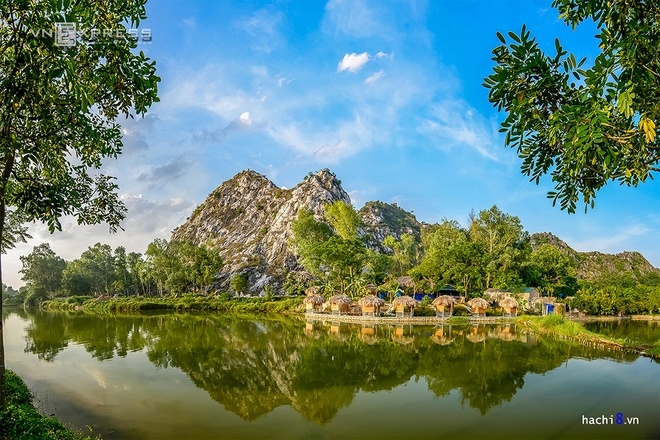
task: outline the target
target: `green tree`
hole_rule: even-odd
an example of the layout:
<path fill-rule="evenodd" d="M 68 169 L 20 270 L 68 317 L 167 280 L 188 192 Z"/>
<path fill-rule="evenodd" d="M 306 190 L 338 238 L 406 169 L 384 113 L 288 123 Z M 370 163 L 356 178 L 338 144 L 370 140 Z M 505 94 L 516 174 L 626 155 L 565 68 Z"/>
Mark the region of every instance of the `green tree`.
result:
<path fill-rule="evenodd" d="M 40 245 L 35 246 L 30 254 L 20 257 L 22 268 L 20 272 L 22 275 L 22 280 L 25 281 L 32 295 L 36 295 L 43 299 L 54 296 L 62 287 L 62 276 L 67 264 L 63 259 L 54 253 L 47 242 Z"/>
<path fill-rule="evenodd" d="M 175 295 L 189 291 L 208 290 L 222 266 L 222 260 L 217 251 L 210 247 L 203 245 L 198 246 L 189 241 L 174 241 L 168 242 L 163 239 L 156 239 L 147 247 L 145 265 L 146 273 L 143 279 L 154 282 L 162 295 L 165 290 Z"/>
<path fill-rule="evenodd" d="M 111 246 L 106 244 L 96 243 L 94 246 L 90 247 L 82 253 L 80 257 L 69 264 L 64 272 L 63 277 L 65 286 L 69 293 L 73 295 L 100 295 L 113 293 L 111 288 L 117 277 L 115 266 L 115 260 Z"/>
<path fill-rule="evenodd" d="M 368 264 L 366 246 L 357 237 L 357 216 L 351 206 L 341 202 L 326 206 L 326 213 L 333 222 L 334 231 L 327 223 L 316 220 L 310 211 L 303 209 L 299 212 L 298 217 L 292 224 L 292 244 L 300 258 L 302 265 L 312 274 L 325 281 L 331 291 L 333 287 L 338 287 L 342 293 L 355 294 L 358 289 L 359 279 L 364 275 L 363 270 Z"/>
<path fill-rule="evenodd" d="M 246 293 L 247 289 L 248 278 L 246 274 L 236 273 L 231 277 L 230 282 L 230 289 L 238 294 Z"/>
<path fill-rule="evenodd" d="M 521 282 L 518 275 L 521 264 L 531 250 L 529 246 L 529 236 L 524 230 L 519 218 L 502 212 L 494 205 L 488 210 L 480 211 L 478 215 L 471 214 L 469 232 L 470 241 L 480 244 L 483 251 L 483 261 L 485 273 L 485 289 L 492 287 L 507 288 L 514 287 Z"/>
<path fill-rule="evenodd" d="M 4 254 L 8 250 L 14 248 L 16 243 L 22 242 L 25 243 L 28 239 L 33 237 L 27 232 L 28 228 L 23 224 L 27 221 L 27 216 L 23 212 L 11 209 L 7 209 L 5 214 L 4 227 L 2 238 L 2 242 L 0 244 L 0 253 Z"/>
<path fill-rule="evenodd" d="M 336 201 L 331 204 L 324 205 L 324 216 L 340 237 L 346 240 L 357 238 L 357 230 L 361 223 L 357 213 L 351 204 L 341 201 Z"/>
<path fill-rule="evenodd" d="M 392 256 L 398 267 L 398 276 L 402 276 L 417 263 L 418 253 L 418 245 L 416 237 L 414 235 L 407 233 L 402 234 L 400 239 L 390 235 L 383 240 L 383 245 L 391 249 L 392 251 Z"/>
<path fill-rule="evenodd" d="M 575 277 L 575 269 L 569 256 L 568 256 L 555 246 L 546 243 L 542 245 L 531 254 L 529 261 L 528 270 L 529 276 L 526 280 L 529 284 L 538 287 L 545 293 L 557 295 L 562 297 L 574 295 L 577 287 L 577 281 Z"/>
<path fill-rule="evenodd" d="M 117 38 L 102 32 L 94 39 L 91 29 L 126 30 L 126 25 L 137 26 L 146 15 L 145 0 L 107 0 L 102 5 L 92 0 L 70 1 L 37 1 L 7 0 L 0 3 L 0 94 L 4 97 L 0 106 L 0 243 L 5 243 L 5 229 L 8 208 L 13 207 L 28 219 L 46 223 L 51 231 L 61 228 L 60 219 L 63 215 L 72 215 L 82 224 L 108 223 L 112 231 L 116 229 L 126 210 L 116 192 L 117 186 L 109 176 L 94 173 L 101 168 L 103 158 L 116 156 L 121 153 L 122 136 L 117 117 L 144 113 L 157 98 L 157 84 L 159 79 L 155 74 L 155 64 L 141 52 L 135 53 L 136 42 L 130 38 Z M 56 45 L 52 36 L 57 22 L 75 22 L 80 34 L 73 45 L 63 47 Z M 4 406 L 4 350 L 0 346 L 0 406 Z"/>
<path fill-rule="evenodd" d="M 483 252 L 480 244 L 471 241 L 467 230 L 460 226 L 458 222 L 445 219 L 440 223 L 424 230 L 422 234 L 422 245 L 424 253 L 419 264 L 411 270 L 410 274 L 426 279 L 432 288 L 438 285 L 447 284 L 456 284 L 466 295 L 483 286 L 484 273 L 482 262 Z"/>
<path fill-rule="evenodd" d="M 580 62 L 556 40 L 554 53 L 546 54 L 524 26 L 519 34 L 508 32 L 509 39 L 498 33 L 498 37 L 502 44 L 493 50 L 494 71 L 485 80 L 490 102 L 507 115 L 499 130 L 506 134 L 505 145 L 516 149 L 522 161 L 522 172 L 538 184 L 543 175 L 549 173 L 556 188 L 547 195 L 572 214 L 581 196 L 586 208 L 594 206 L 595 193 L 611 180 L 635 187 L 659 170 L 660 150 L 656 136 L 656 128 L 660 114 L 660 53 L 656 50 L 660 45 L 660 9 L 655 1 L 554 0 L 552 6 L 558 9 L 561 19 L 574 28 L 586 21 L 597 24 L 600 53 L 588 67 L 584 58 Z"/>

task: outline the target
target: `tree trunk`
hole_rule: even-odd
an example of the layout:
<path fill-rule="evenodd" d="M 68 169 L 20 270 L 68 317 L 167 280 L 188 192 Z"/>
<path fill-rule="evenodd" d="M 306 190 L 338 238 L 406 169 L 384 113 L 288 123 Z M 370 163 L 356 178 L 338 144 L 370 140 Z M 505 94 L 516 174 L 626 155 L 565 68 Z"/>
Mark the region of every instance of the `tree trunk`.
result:
<path fill-rule="evenodd" d="M 3 300 L 0 294 L 0 411 L 4 411 L 5 407 L 6 398 L 5 394 L 6 390 L 5 381 L 5 361 L 4 338 L 4 325 Z M 0 242 L 1 244 L 4 234 L 4 222 L 6 214 L 6 206 L 3 198 L 0 202 Z M 0 255 L 0 286 L 2 286 L 2 259 Z"/>

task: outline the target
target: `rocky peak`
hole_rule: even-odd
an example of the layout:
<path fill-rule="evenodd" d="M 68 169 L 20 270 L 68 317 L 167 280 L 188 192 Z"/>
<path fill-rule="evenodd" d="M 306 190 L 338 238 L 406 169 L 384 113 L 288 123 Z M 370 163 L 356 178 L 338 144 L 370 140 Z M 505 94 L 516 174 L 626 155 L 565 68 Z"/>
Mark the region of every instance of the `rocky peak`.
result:
<path fill-rule="evenodd" d="M 420 237 L 420 229 L 421 225 L 412 213 L 404 210 L 396 204 L 390 204 L 379 201 L 369 201 L 358 212 L 363 225 L 360 231 L 361 236 L 368 236 L 367 246 L 376 251 L 388 253 L 392 251 L 382 245 L 383 240 L 390 234 L 399 240 L 404 233 L 413 234 L 419 241 Z"/>
<path fill-rule="evenodd" d="M 172 240 L 190 240 L 196 244 L 209 242 L 220 250 L 224 265 L 220 278 L 221 287 L 225 287 L 233 274 L 240 273 L 248 275 L 249 290 L 254 293 L 261 293 L 267 283 L 277 292 L 285 276 L 292 272 L 303 272 L 289 245 L 292 221 L 296 219 L 299 211 L 305 207 L 322 219 L 325 204 L 339 200 L 350 203 L 350 198 L 335 175 L 327 169 L 310 174 L 299 184 L 290 190 L 279 188 L 266 177 L 251 170 L 241 172 L 219 186 L 192 214 L 185 223 L 173 231 Z"/>

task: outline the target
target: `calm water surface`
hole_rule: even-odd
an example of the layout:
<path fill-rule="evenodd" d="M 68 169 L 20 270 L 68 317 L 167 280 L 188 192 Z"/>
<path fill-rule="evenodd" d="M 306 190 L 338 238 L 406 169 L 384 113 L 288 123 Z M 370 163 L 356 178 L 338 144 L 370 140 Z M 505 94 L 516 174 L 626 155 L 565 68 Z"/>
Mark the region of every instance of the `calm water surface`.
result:
<path fill-rule="evenodd" d="M 28 312 L 13 311 L 4 316 L 7 366 L 22 376 L 33 390 L 43 410 L 82 430 L 87 424 L 105 439 L 268 438 L 363 438 L 386 439 L 439 438 L 541 438 L 648 439 L 660 437 L 660 365 L 651 359 L 527 335 L 511 325 L 422 327 L 400 326 L 367 326 L 311 322 L 298 319 L 181 314 L 160 314 L 121 316 L 95 316 L 76 313 Z M 583 417 L 612 417 L 613 424 L 596 426 L 582 424 Z M 637 424 L 616 425 L 617 412 L 638 420 Z"/>
<path fill-rule="evenodd" d="M 645 345 L 658 344 L 660 340 L 660 321 L 633 321 L 629 319 L 612 321 L 599 321 L 583 323 L 588 330 L 608 336 L 624 339 L 633 344 Z"/>

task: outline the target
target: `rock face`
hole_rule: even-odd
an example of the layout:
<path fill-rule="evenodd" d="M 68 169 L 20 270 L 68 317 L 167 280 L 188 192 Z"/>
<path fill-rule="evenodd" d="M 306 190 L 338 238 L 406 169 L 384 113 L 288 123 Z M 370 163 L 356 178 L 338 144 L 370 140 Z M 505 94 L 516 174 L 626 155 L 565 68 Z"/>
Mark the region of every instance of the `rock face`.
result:
<path fill-rule="evenodd" d="M 644 256 L 638 252 L 632 252 L 626 251 L 616 254 L 607 254 L 599 252 L 577 252 L 560 239 L 552 234 L 547 233 L 540 233 L 532 234 L 531 239 L 531 244 L 533 251 L 543 244 L 550 244 L 555 246 L 572 259 L 575 265 L 578 279 L 593 280 L 602 276 L 610 274 L 620 275 L 627 274 L 631 274 L 634 279 L 638 278 L 653 272 L 659 272 L 659 270 L 646 260 Z"/>
<path fill-rule="evenodd" d="M 367 246 L 372 249 L 384 253 L 389 253 L 391 250 L 382 245 L 383 240 L 390 234 L 399 240 L 404 233 L 413 234 L 419 241 L 421 225 L 413 214 L 402 209 L 395 204 L 389 204 L 378 201 L 370 201 L 365 204 L 364 207 L 359 210 L 358 214 L 363 223 L 363 226 L 360 231 L 361 236 L 367 235 Z"/>
<path fill-rule="evenodd" d="M 309 173 L 302 182 L 290 190 L 279 188 L 263 175 L 253 171 L 243 171 L 221 185 L 195 210 L 184 224 L 173 231 L 172 240 L 189 240 L 197 244 L 208 243 L 218 247 L 224 262 L 223 270 L 219 277 L 220 287 L 226 287 L 231 276 L 236 273 L 246 274 L 248 278 L 248 290 L 253 293 L 262 293 L 268 284 L 276 293 L 280 293 L 285 276 L 293 276 L 297 279 L 304 279 L 306 275 L 299 264 L 289 244 L 291 236 L 291 222 L 296 219 L 300 209 L 306 208 L 313 212 L 318 219 L 322 218 L 324 205 L 340 200 L 350 204 L 350 198 L 341 186 L 341 182 L 327 168 L 316 173 Z"/>

